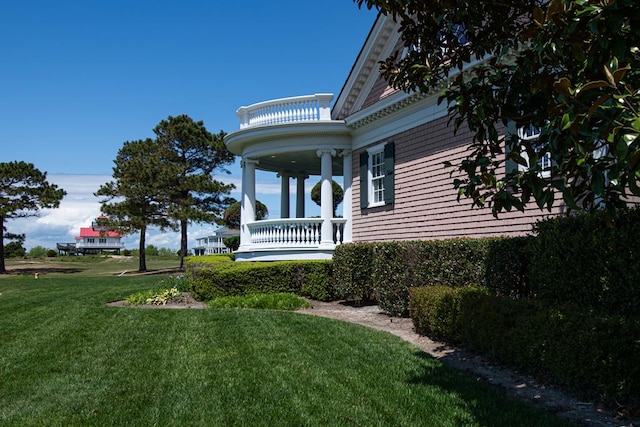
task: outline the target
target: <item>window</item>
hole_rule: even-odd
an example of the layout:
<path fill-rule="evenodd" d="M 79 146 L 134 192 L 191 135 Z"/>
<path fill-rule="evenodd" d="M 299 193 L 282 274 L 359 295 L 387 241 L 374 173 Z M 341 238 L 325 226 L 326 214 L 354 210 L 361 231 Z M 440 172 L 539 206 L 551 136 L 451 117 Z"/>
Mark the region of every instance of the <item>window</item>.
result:
<path fill-rule="evenodd" d="M 384 204 L 384 151 L 381 150 L 374 153 L 370 153 L 369 158 L 369 181 L 371 184 L 369 190 L 369 199 L 372 205 Z"/>
<path fill-rule="evenodd" d="M 95 239 L 93 238 L 88 238 L 87 241 L 87 243 L 95 243 Z"/>
<path fill-rule="evenodd" d="M 537 141 L 540 135 L 540 129 L 532 124 L 528 126 L 519 128 L 517 132 L 520 140 L 525 141 Z M 550 177 L 551 173 L 551 154 L 547 151 L 542 156 L 538 156 L 537 163 L 541 171 L 540 175 L 543 177 Z M 546 145 L 533 142 L 530 144 L 536 153 L 540 153 Z M 527 154 L 523 149 L 521 155 L 529 164 L 529 159 Z M 520 166 L 520 170 L 524 168 L 524 166 Z M 530 163 L 528 167 L 531 167 Z"/>
<path fill-rule="evenodd" d="M 360 202 L 361 208 L 367 208 L 386 205 L 392 203 L 394 198 L 394 143 L 387 143 L 375 146 L 368 149 L 360 154 Z"/>
<path fill-rule="evenodd" d="M 107 243 L 107 239 L 105 238 L 100 238 L 99 241 L 100 244 L 105 244 Z"/>

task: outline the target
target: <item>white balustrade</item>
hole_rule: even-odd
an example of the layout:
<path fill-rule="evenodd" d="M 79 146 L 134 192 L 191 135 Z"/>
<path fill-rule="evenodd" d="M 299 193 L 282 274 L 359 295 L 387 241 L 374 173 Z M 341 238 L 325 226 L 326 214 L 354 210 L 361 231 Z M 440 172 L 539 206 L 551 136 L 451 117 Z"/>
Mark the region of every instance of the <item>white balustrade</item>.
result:
<path fill-rule="evenodd" d="M 251 247 L 256 248 L 316 248 L 320 245 L 321 239 L 321 230 L 323 220 L 320 218 L 290 218 L 286 219 L 262 220 L 247 224 L 250 235 Z M 332 220 L 334 234 L 333 239 L 334 243 L 338 244 L 342 243 L 343 230 L 346 219 L 338 218 Z"/>
<path fill-rule="evenodd" d="M 333 94 L 315 94 L 313 95 L 285 98 L 273 100 L 257 103 L 247 107 L 240 107 L 237 111 L 237 115 L 240 120 L 240 129 L 258 126 L 281 124 L 310 121 L 330 121 L 330 103 L 333 98 Z"/>

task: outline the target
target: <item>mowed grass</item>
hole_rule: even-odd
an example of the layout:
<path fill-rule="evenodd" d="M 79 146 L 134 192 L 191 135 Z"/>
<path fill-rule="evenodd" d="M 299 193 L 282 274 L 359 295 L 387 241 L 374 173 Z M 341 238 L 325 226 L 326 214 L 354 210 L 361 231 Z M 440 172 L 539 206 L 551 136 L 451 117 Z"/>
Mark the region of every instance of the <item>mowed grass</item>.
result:
<path fill-rule="evenodd" d="M 289 312 L 234 309 L 176 310 L 107 307 L 105 302 L 122 299 L 136 291 L 156 287 L 162 276 L 125 277 L 76 275 L 48 275 L 36 280 L 26 275 L 0 278 L 0 425 L 118 425 L 325 426 L 560 426 L 568 423 L 504 397 L 504 393 L 446 367 L 395 336 L 352 324 Z"/>

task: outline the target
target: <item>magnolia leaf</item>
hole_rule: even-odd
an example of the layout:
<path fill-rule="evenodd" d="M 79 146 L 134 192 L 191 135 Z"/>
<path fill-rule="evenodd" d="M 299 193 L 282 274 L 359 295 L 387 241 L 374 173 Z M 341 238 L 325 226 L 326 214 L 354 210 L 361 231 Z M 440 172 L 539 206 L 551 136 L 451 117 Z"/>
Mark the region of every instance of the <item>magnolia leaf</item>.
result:
<path fill-rule="evenodd" d="M 526 159 L 519 154 L 518 152 L 512 151 L 507 156 L 508 159 L 513 161 L 518 164 L 525 167 L 528 167 L 528 163 Z"/>
<path fill-rule="evenodd" d="M 616 70 L 613 74 L 614 81 L 617 83 L 615 84 L 619 83 L 630 69 L 630 65 L 628 63 L 624 68 L 620 68 Z"/>
<path fill-rule="evenodd" d="M 571 86 L 571 82 L 568 78 L 564 77 L 558 81 L 554 83 L 554 89 L 559 93 L 566 96 L 571 96 L 572 94 Z"/>
<path fill-rule="evenodd" d="M 614 76 L 610 69 L 605 64 L 604 69 L 605 75 L 609 84 L 613 87 L 617 86 Z"/>
<path fill-rule="evenodd" d="M 576 93 L 581 93 L 590 90 L 605 87 L 609 87 L 608 83 L 602 80 L 597 80 L 599 81 L 593 81 L 589 82 L 577 89 L 576 88 Z"/>

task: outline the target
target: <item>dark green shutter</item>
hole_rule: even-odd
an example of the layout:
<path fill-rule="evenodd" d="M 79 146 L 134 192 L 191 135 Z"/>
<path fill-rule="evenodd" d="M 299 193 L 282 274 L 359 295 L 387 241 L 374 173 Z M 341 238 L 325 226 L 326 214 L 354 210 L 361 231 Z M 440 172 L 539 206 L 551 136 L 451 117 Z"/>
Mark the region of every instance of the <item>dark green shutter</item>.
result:
<path fill-rule="evenodd" d="M 369 152 L 365 151 L 360 154 L 360 208 L 363 209 L 368 207 L 368 153 Z"/>
<path fill-rule="evenodd" d="M 387 143 L 384 148 L 384 200 L 386 204 L 394 203 L 394 143 Z"/>

